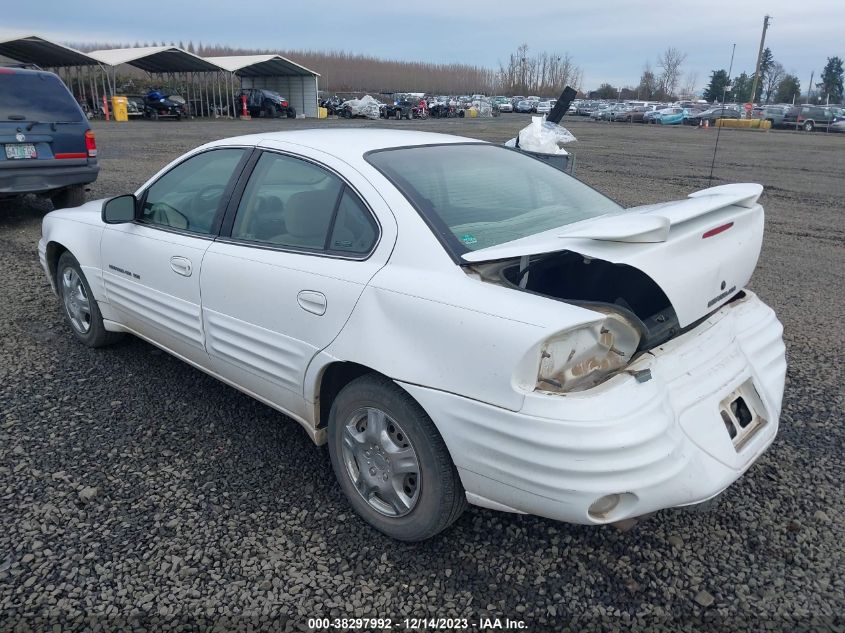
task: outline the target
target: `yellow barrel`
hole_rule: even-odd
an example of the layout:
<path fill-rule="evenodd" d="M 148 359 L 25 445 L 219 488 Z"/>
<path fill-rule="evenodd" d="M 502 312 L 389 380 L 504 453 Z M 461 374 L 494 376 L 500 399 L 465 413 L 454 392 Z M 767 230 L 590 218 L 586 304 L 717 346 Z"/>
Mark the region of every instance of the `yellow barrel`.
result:
<path fill-rule="evenodd" d="M 128 99 L 124 96 L 113 96 L 111 100 L 112 102 L 112 113 L 114 120 L 123 122 L 128 121 Z"/>
<path fill-rule="evenodd" d="M 327 118 L 328 114 L 327 108 L 322 107 L 318 107 L 318 118 Z"/>

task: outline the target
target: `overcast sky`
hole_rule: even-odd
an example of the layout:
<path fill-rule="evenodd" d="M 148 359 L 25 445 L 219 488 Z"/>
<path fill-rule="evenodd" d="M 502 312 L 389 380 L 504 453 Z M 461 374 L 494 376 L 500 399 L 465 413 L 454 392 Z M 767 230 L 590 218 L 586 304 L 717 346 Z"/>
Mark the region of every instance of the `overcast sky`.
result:
<path fill-rule="evenodd" d="M 569 53 L 584 71 L 584 88 L 591 89 L 606 81 L 616 85 L 636 85 L 645 61 L 654 62 L 662 50 L 671 45 L 687 53 L 684 74 L 696 73 L 698 89 L 705 87 L 711 69 L 729 66 L 732 43 L 736 43 L 735 75 L 744 70 L 753 73 L 764 13 L 773 16 L 766 43 L 788 72 L 797 73 L 804 90 L 813 69 L 817 78 L 828 56 L 845 57 L 845 0 L 773 0 L 766 2 L 735 0 L 608 0 L 507 2 L 454 0 L 450 2 L 367 1 L 237 0 L 156 0 L 107 2 L 84 0 L 39 0 L 30 2 L 9 2 L 3 10 L 0 38 L 27 32 L 62 41 L 130 42 L 155 40 L 218 43 L 239 47 L 340 50 L 394 59 L 468 63 L 497 68 L 520 43 L 528 43 L 532 52 Z"/>

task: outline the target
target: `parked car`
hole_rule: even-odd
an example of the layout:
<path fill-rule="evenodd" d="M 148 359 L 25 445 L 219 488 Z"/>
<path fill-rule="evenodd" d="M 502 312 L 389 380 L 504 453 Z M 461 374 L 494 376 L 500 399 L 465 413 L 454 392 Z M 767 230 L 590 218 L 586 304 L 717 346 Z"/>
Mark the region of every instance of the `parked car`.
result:
<path fill-rule="evenodd" d="M 718 119 L 739 119 L 742 115 L 739 109 L 728 107 L 715 107 L 696 113 L 690 114 L 683 123 L 696 126 L 707 120 L 712 126 Z"/>
<path fill-rule="evenodd" d="M 256 117 L 274 118 L 279 117 L 296 118 L 296 111 L 285 98 L 275 91 L 265 89 L 253 88 L 240 90 L 236 97 L 235 112 L 242 112 L 242 105 L 241 94 L 247 97 L 246 107 L 251 117 Z"/>
<path fill-rule="evenodd" d="M 783 117 L 782 126 L 787 127 L 800 128 L 808 132 L 812 131 L 817 128 L 826 129 L 829 124 L 833 122 L 834 116 L 830 110 L 820 106 L 806 105 L 799 106 L 790 108 Z"/>
<path fill-rule="evenodd" d="M 648 111 L 643 114 L 643 122 L 649 124 L 657 124 L 661 116 L 662 111 L 666 107 L 660 107 L 653 110 Z"/>
<path fill-rule="evenodd" d="M 599 104 L 593 101 L 584 101 L 578 105 L 576 110 L 576 114 L 582 116 L 590 116 L 593 111 L 597 109 Z"/>
<path fill-rule="evenodd" d="M 97 180 L 99 169 L 95 136 L 80 106 L 58 76 L 45 71 L 19 68 L 0 67 L 0 186 L 0 197 L 4 198 L 33 193 L 49 197 L 56 208 L 79 206 L 85 201 L 85 186 Z"/>
<path fill-rule="evenodd" d="M 659 110 L 659 116 L 654 120 L 661 125 L 678 125 L 685 122 L 687 112 L 684 108 L 678 107 L 670 107 Z"/>
<path fill-rule="evenodd" d="M 546 101 L 542 101 L 538 102 L 536 106 L 536 110 L 535 110 L 537 114 L 549 114 L 553 107 L 553 103 L 547 99 Z"/>
<path fill-rule="evenodd" d="M 210 142 L 173 161 L 133 193 L 45 215 L 37 254 L 74 337 L 85 346 L 101 347 L 121 333 L 134 334 L 292 417 L 317 444 L 326 443 L 338 484 L 356 512 L 374 527 L 397 539 L 412 541 L 438 534 L 459 516 L 466 503 L 596 526 L 710 499 L 739 478 L 767 449 L 777 432 L 786 368 L 781 326 L 772 310 L 746 287 L 759 257 L 764 228 L 760 184 L 731 184 L 698 191 L 681 201 L 626 209 L 557 168 L 516 150 L 455 136 L 396 130 L 324 129 L 252 135 Z"/>
<path fill-rule="evenodd" d="M 533 102 L 526 100 L 522 100 L 517 103 L 515 108 L 515 112 L 520 113 L 530 113 L 534 112 L 534 106 Z"/>
<path fill-rule="evenodd" d="M 503 96 L 497 96 L 492 99 L 492 104 L 494 108 L 500 112 L 513 112 L 513 105 L 507 97 Z"/>
<path fill-rule="evenodd" d="M 655 110 L 655 106 L 637 106 L 627 110 L 621 110 L 615 113 L 613 120 L 616 121 L 644 123 L 646 114 Z"/>
<path fill-rule="evenodd" d="M 613 108 L 611 104 L 603 103 L 605 104 L 600 104 L 589 114 L 590 118 L 597 121 L 600 120 L 610 120 L 612 112 L 611 108 Z"/>
<path fill-rule="evenodd" d="M 764 105 L 761 110 L 758 118 L 770 121 L 772 129 L 782 127 L 785 114 L 793 107 L 789 105 Z"/>

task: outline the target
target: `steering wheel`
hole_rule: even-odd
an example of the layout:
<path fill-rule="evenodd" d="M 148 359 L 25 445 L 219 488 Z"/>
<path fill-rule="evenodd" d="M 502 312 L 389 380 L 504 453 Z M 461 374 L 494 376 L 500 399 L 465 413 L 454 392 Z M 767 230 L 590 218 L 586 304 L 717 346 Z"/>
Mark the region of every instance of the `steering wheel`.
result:
<path fill-rule="evenodd" d="M 193 196 L 191 204 L 191 214 L 194 219 L 194 223 L 203 225 L 201 228 L 207 230 L 211 228 L 215 213 L 216 213 L 220 195 L 225 188 L 225 185 L 219 184 L 211 184 L 202 188 Z"/>
<path fill-rule="evenodd" d="M 189 221 L 187 216 L 177 209 L 165 202 L 154 202 L 150 209 L 150 218 L 153 223 L 166 225 L 174 228 L 185 229 L 189 229 Z"/>
<path fill-rule="evenodd" d="M 216 211 L 217 201 L 212 198 L 219 196 L 226 187 L 222 184 L 212 184 L 206 186 L 201 189 L 194 195 L 192 203 L 192 211 L 201 213 L 209 210 L 208 205 L 213 202 L 214 206 L 210 211 Z"/>

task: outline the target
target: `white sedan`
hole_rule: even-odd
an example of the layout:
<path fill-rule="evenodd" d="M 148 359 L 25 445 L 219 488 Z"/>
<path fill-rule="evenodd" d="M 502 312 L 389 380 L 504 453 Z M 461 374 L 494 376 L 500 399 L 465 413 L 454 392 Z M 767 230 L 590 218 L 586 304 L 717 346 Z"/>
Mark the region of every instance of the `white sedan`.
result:
<path fill-rule="evenodd" d="M 612 523 L 710 499 L 737 480 L 769 446 L 777 432 L 785 375 L 782 329 L 773 311 L 745 288 L 759 259 L 764 221 L 759 184 L 725 185 L 697 192 L 682 201 L 625 209 L 574 178 L 516 150 L 455 136 L 370 129 L 301 131 L 245 136 L 208 143 L 175 160 L 133 193 L 47 214 L 44 220 L 39 256 L 75 336 L 87 346 L 103 346 L 124 332 L 140 337 L 295 419 L 317 444 L 327 443 L 336 478 L 354 509 L 376 528 L 400 540 L 424 540 L 449 526 L 469 504 L 584 524 Z"/>

